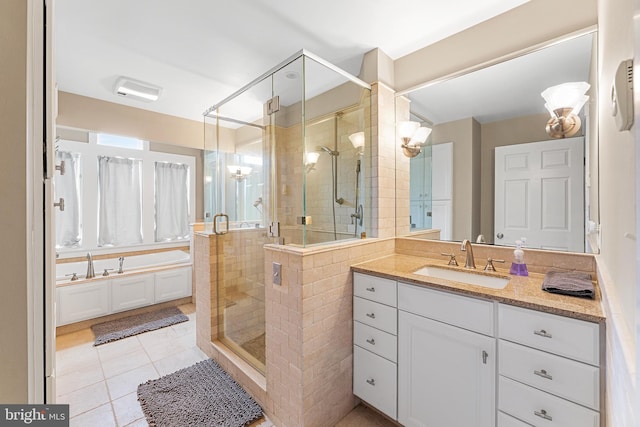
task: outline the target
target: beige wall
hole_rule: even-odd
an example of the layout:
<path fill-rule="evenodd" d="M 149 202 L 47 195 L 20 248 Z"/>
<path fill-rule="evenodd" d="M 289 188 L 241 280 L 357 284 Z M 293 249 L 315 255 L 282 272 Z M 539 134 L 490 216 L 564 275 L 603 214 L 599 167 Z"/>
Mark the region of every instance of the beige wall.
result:
<path fill-rule="evenodd" d="M 575 31 L 582 30 L 597 23 L 596 0 L 535 0 L 526 3 L 505 13 L 396 60 L 394 69 L 395 87 L 396 91 L 403 91 L 432 80 L 446 76 L 486 62 L 492 62 L 501 57 L 562 36 Z"/>
<path fill-rule="evenodd" d="M 139 138 L 145 140 L 199 149 L 203 147 L 203 122 L 190 120 L 109 102 L 65 92 L 59 92 L 58 98 L 59 106 L 58 125 Z"/>
<path fill-rule="evenodd" d="M 452 240 L 475 239 L 478 230 L 474 230 L 474 218 L 479 218 L 480 200 L 479 195 L 473 193 L 479 190 L 473 181 L 480 182 L 479 157 L 478 151 L 480 143 L 479 139 L 474 141 L 474 133 L 477 137 L 476 122 L 473 118 L 467 118 L 434 126 L 431 138 L 434 145 L 453 141 L 453 194 L 452 209 L 453 213 L 452 232 Z"/>
<path fill-rule="evenodd" d="M 0 271 L 5 272 L 2 282 L 2 298 L 0 302 L 0 372 L 0 403 L 26 403 L 28 399 L 28 319 L 27 284 L 29 280 L 28 243 L 29 239 L 28 218 L 32 214 L 28 208 L 28 200 L 31 196 L 29 185 L 29 158 L 33 150 L 29 143 L 27 109 L 28 82 L 27 73 L 27 40 L 28 2 L 21 0 L 3 0 L 0 4 L 0 62 L 2 66 L 2 77 L 0 81 L 0 141 L 3 153 L 0 157 L 0 213 L 3 244 L 0 249 Z"/>

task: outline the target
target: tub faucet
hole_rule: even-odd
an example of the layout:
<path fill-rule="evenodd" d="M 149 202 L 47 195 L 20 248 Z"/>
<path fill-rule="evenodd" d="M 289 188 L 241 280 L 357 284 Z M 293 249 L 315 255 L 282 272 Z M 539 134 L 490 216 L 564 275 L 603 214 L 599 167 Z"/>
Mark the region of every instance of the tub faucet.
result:
<path fill-rule="evenodd" d="M 117 272 L 118 274 L 122 274 L 123 272 L 123 268 L 124 256 L 120 256 L 122 257 L 119 257 L 119 268 Z"/>
<path fill-rule="evenodd" d="M 92 256 L 90 252 L 88 252 L 86 257 L 88 262 L 86 276 L 85 274 L 85 278 L 89 279 L 95 277 L 94 266 Z"/>
<path fill-rule="evenodd" d="M 465 268 L 470 269 L 475 269 L 476 267 L 473 252 L 471 243 L 468 239 L 464 239 L 462 242 L 461 247 L 461 251 L 466 252 Z"/>

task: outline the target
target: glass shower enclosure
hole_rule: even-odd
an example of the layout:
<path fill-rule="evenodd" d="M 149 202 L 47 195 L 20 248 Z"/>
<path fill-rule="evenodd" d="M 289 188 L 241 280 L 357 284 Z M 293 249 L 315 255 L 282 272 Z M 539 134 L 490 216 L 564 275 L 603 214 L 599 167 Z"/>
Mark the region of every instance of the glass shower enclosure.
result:
<path fill-rule="evenodd" d="M 371 128 L 370 85 L 303 49 L 204 112 L 204 184 L 205 228 L 216 240 L 215 279 L 215 317 L 212 321 L 212 340 L 218 340 L 264 374 L 265 368 L 265 339 L 264 244 L 306 246 L 364 237 L 370 219 Z"/>

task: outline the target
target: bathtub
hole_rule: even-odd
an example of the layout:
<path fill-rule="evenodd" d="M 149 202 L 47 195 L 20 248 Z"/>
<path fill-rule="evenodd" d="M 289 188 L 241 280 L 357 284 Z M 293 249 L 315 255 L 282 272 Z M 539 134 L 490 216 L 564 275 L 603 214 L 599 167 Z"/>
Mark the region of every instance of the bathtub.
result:
<path fill-rule="evenodd" d="M 179 250 L 140 255 L 125 256 L 122 275 L 117 273 L 119 263 L 118 258 L 94 260 L 95 278 L 85 279 L 87 261 L 56 264 L 56 321 L 58 326 L 94 319 L 109 315 L 176 300 L 182 300 L 192 295 L 192 270 L 190 254 Z M 103 276 L 104 269 L 113 269 L 108 276 Z M 70 281 L 72 273 L 77 273 L 78 280 Z"/>
<path fill-rule="evenodd" d="M 182 264 L 191 263 L 190 254 L 180 250 L 159 252 L 141 255 L 128 256 L 124 258 L 123 269 L 124 272 L 149 269 L 176 264 Z M 75 273 L 80 277 L 85 275 L 87 270 L 87 261 L 64 263 L 56 264 L 56 282 L 70 280 L 72 274 Z M 105 269 L 113 269 L 109 273 L 114 274 L 118 271 L 119 265 L 118 258 L 94 260 L 94 270 L 96 277 L 101 276 Z"/>

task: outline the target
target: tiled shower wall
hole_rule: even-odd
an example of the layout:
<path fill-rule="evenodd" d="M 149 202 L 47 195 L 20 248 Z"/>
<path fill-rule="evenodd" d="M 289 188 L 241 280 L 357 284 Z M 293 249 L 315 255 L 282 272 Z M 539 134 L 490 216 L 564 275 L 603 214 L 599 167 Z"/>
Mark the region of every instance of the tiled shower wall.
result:
<path fill-rule="evenodd" d="M 366 239 L 306 249 L 287 246 L 269 245 L 265 247 L 264 270 L 270 272 L 273 261 L 282 264 L 281 285 L 273 284 L 271 275 L 265 275 L 266 339 L 266 376 L 262 377 L 244 362 L 217 342 L 217 322 L 215 272 L 217 266 L 216 239 L 226 237 L 199 233 L 195 235 L 196 255 L 195 261 L 196 290 L 197 338 L 199 347 L 220 364 L 261 404 L 271 420 L 280 427 L 319 427 L 335 424 L 357 404 L 352 392 L 352 277 L 350 265 L 394 253 L 395 239 Z"/>

